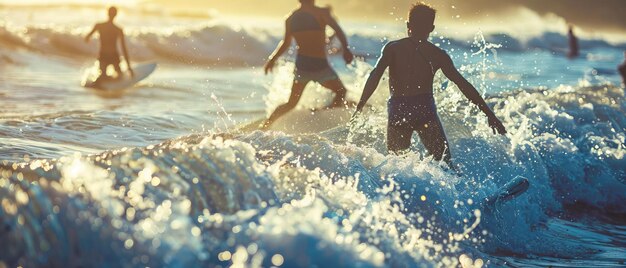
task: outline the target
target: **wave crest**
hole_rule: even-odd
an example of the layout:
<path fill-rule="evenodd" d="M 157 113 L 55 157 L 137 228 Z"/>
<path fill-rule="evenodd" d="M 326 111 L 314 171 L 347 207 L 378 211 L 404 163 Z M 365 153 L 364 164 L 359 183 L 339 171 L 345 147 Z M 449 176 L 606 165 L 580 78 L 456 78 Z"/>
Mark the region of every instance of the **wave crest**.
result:
<path fill-rule="evenodd" d="M 262 64 L 282 37 L 271 33 L 268 29 L 250 27 L 246 28 L 220 24 L 186 27 L 172 27 L 164 29 L 136 29 L 127 31 L 129 48 L 132 59 L 142 61 L 163 60 L 186 64 L 218 65 L 229 66 L 254 66 Z M 97 42 L 84 43 L 83 38 L 85 34 L 84 30 L 38 27 L 13 28 L 6 25 L 0 25 L 0 45 L 11 48 L 24 48 L 42 53 L 48 53 L 73 57 L 96 57 L 98 48 Z M 490 34 L 485 36 L 487 42 L 500 44 L 502 50 L 515 51 L 524 51 L 530 49 L 538 49 L 555 52 L 565 51 L 567 47 L 567 36 L 549 32 L 530 39 L 519 39 L 506 34 Z M 376 58 L 382 47 L 390 38 L 386 33 L 356 33 L 349 35 L 350 42 L 357 54 L 366 58 Z M 462 40 L 442 37 L 432 38 L 444 46 L 466 49 L 474 49 L 476 45 Z M 580 40 L 582 49 L 605 48 L 626 49 L 626 45 L 614 45 L 602 40 Z M 330 46 L 337 46 L 333 41 Z"/>

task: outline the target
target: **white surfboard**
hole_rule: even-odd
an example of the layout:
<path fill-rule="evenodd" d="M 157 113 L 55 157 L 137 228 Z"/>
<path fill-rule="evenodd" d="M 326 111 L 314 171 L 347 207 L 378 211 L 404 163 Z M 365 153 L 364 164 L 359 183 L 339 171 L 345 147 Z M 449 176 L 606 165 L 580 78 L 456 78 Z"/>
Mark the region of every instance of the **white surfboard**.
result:
<path fill-rule="evenodd" d="M 145 64 L 141 64 L 134 67 L 132 67 L 135 75 L 131 77 L 129 74 L 125 73 L 122 78 L 118 79 L 105 80 L 101 81 L 97 86 L 95 83 L 95 78 L 84 81 L 83 86 L 89 88 L 91 88 L 99 90 L 114 91 L 126 89 L 132 87 L 139 82 L 143 80 L 153 73 L 157 67 L 157 63 L 149 63 Z"/>

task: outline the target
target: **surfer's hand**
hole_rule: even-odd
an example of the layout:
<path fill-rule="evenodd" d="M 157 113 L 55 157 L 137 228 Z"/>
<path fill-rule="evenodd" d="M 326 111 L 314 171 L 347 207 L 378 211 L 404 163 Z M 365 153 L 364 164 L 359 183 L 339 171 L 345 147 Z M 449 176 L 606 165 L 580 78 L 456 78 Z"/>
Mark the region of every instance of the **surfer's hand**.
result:
<path fill-rule="evenodd" d="M 354 59 L 354 55 L 353 54 L 348 48 L 344 48 L 343 51 L 343 59 L 345 60 L 346 64 L 348 64 L 352 63 L 353 59 Z"/>
<path fill-rule="evenodd" d="M 272 59 L 271 59 L 265 64 L 264 68 L 264 71 L 266 75 L 272 72 L 275 64 L 275 61 Z"/>
<path fill-rule="evenodd" d="M 352 125 L 356 122 L 356 121 L 359 116 L 360 116 L 361 112 L 361 110 L 359 109 L 357 109 L 352 116 L 349 122 L 351 126 Z"/>
<path fill-rule="evenodd" d="M 489 125 L 492 129 L 495 135 L 496 134 L 504 135 L 507 133 L 506 129 L 500 120 L 494 115 L 488 117 Z"/>

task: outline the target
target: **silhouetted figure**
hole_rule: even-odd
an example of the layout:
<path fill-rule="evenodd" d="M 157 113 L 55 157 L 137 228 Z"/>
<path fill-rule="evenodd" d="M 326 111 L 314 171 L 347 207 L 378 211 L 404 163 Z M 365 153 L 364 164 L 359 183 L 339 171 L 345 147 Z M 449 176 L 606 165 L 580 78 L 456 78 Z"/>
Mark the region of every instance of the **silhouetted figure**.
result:
<path fill-rule="evenodd" d="M 572 24 L 571 26 L 570 24 L 568 32 L 569 44 L 569 50 L 568 57 L 571 58 L 575 58 L 579 56 L 579 49 L 578 40 L 574 33 Z"/>
<path fill-rule="evenodd" d="M 436 71 L 441 69 L 448 78 L 457 85 L 464 95 L 487 115 L 489 124 L 495 133 L 506 134 L 506 129 L 500 121 L 490 109 L 477 91 L 456 69 L 449 55 L 444 51 L 428 41 L 428 37 L 434 29 L 435 10 L 426 4 L 418 4 L 413 6 L 409 14 L 409 20 L 407 24 L 409 37 L 388 43 L 382 50 L 382 54 L 368 79 L 353 118 L 359 114 L 377 87 L 386 69 L 389 68 L 390 97 L 388 101 L 388 113 L 387 142 L 388 150 L 393 153 L 404 153 L 409 149 L 413 132 L 417 132 L 422 142 L 428 151 L 437 160 L 445 160 L 453 170 L 449 145 L 442 126 L 437 114 L 433 91 L 433 81 Z"/>
<path fill-rule="evenodd" d="M 624 51 L 624 63 L 617 68 L 617 69 L 622 76 L 622 84 L 623 82 L 625 86 L 626 84 L 626 51 Z"/>
<path fill-rule="evenodd" d="M 123 30 L 114 23 L 114 20 L 117 14 L 117 9 L 114 7 L 110 7 L 108 11 L 109 20 L 105 22 L 96 24 L 93 29 L 85 38 L 85 42 L 89 42 L 94 33 L 98 32 L 100 40 L 100 49 L 98 58 L 100 69 L 100 75 L 95 82 L 97 84 L 103 80 L 109 78 L 106 72 L 108 65 L 113 65 L 118 79 L 122 77 L 122 72 L 120 66 L 120 57 L 117 44 L 120 42 L 122 47 L 122 51 L 127 65 L 128 70 L 133 77 L 134 73 L 130 64 L 130 60 L 128 54 Z"/>
<path fill-rule="evenodd" d="M 327 59 L 326 44 L 326 26 L 330 26 L 335 32 L 343 47 L 343 57 L 346 63 L 352 63 L 353 55 L 349 49 L 346 35 L 332 15 L 329 8 L 322 8 L 315 6 L 315 0 L 299 0 L 302 5 L 286 19 L 286 29 L 284 38 L 270 57 L 264 68 L 266 74 L 272 71 L 277 59 L 288 50 L 294 38 L 298 46 L 295 74 L 289 102 L 278 107 L 264 123 L 262 127 L 267 128 L 280 117 L 295 108 L 308 82 L 316 82 L 333 91 L 336 95 L 330 107 L 337 107 L 345 104 L 346 89 L 336 73 L 331 67 Z"/>

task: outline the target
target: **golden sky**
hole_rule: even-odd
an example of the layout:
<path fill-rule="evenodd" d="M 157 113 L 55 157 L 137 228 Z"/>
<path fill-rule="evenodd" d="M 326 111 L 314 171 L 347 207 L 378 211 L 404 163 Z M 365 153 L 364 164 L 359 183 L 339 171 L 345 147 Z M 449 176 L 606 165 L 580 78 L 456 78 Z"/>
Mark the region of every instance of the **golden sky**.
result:
<path fill-rule="evenodd" d="M 626 41 L 626 0 L 431 0 L 426 2 L 438 9 L 437 28 L 442 29 L 452 28 L 452 32 L 475 32 L 479 30 L 488 31 L 492 30 L 523 35 L 531 35 L 545 31 L 565 31 L 568 23 L 573 24 L 585 36 L 613 36 Z M 0 0 L 0 3 L 44 3 L 57 5 L 68 2 L 84 4 L 103 4 L 132 5 L 140 7 L 161 7 L 167 9 L 185 9 L 195 12 L 214 10 L 220 14 L 242 16 L 260 16 L 282 18 L 298 5 L 298 0 Z M 416 0 L 316 0 L 319 6 L 332 6 L 335 14 L 340 20 L 354 20 L 372 22 L 381 21 L 402 24 L 408 9 Z"/>
<path fill-rule="evenodd" d="M 496 20 L 507 21 L 511 19 L 510 15 L 523 10 L 535 12 L 540 16 L 554 15 L 588 30 L 593 30 L 597 29 L 605 31 L 626 32 L 626 0 L 621 0 L 435 0 L 426 2 L 436 7 L 440 12 L 440 19 L 451 19 L 458 15 L 472 21 L 477 20 L 495 21 Z M 224 13 L 231 14 L 259 15 L 270 16 L 281 16 L 286 14 L 298 4 L 297 0 L 176 0 L 144 0 L 148 2 L 155 2 L 167 5 L 212 8 Z M 318 0 L 317 4 L 322 6 L 329 5 L 333 6 L 336 14 L 351 18 L 364 19 L 380 19 L 391 20 L 401 17 L 405 17 L 408 7 L 417 1 L 411 0 Z"/>

